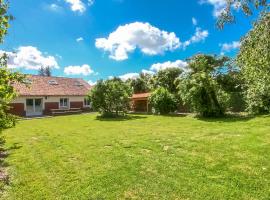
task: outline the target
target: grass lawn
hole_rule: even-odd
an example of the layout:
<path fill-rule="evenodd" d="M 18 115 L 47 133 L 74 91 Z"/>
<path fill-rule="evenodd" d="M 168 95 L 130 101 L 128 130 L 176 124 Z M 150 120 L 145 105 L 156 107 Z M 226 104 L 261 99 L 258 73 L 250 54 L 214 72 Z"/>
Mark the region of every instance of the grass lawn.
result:
<path fill-rule="evenodd" d="M 10 175 L 10 183 L 2 194 L 2 199 L 23 199 L 27 200 L 50 199 L 192 199 L 198 199 L 270 199 L 270 116 L 264 116 L 253 118 L 230 118 L 206 120 L 193 118 L 189 116 L 184 117 L 132 115 L 126 120 L 107 120 L 97 119 L 95 114 L 68 116 L 20 121 L 16 128 L 7 130 L 4 134 L 7 140 L 6 147 L 10 149 L 10 154 L 6 159 L 8 171 Z"/>

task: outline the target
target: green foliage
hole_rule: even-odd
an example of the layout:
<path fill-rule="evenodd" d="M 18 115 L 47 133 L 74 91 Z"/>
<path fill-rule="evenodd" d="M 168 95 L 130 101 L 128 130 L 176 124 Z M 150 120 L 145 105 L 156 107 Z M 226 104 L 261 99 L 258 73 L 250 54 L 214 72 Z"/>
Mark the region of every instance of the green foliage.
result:
<path fill-rule="evenodd" d="M 258 10 L 262 9 L 262 13 L 267 12 L 269 9 L 269 5 L 268 0 L 227 0 L 227 4 L 226 8 L 221 14 L 218 19 L 217 23 L 217 27 L 221 29 L 223 28 L 226 23 L 230 23 L 235 22 L 235 16 L 233 12 L 234 9 L 235 11 L 235 8 L 239 8 L 245 15 L 249 16 L 253 14 L 253 10 L 255 9 Z"/>
<path fill-rule="evenodd" d="M 229 67 L 229 70 L 225 72 L 220 72 L 217 76 L 216 78 L 218 83 L 224 91 L 228 94 L 229 98 L 227 105 L 230 112 L 231 111 L 236 112 L 245 111 L 245 102 L 243 93 L 244 89 L 243 80 L 242 80 L 240 72 L 238 68 L 233 68 Z"/>
<path fill-rule="evenodd" d="M 167 88 L 161 87 L 160 87 L 157 89 L 151 94 L 150 99 L 151 106 L 154 108 L 155 112 L 156 113 L 163 114 L 167 114 L 171 112 L 174 112 L 177 108 L 177 102 L 173 94 L 170 93 Z"/>
<path fill-rule="evenodd" d="M 151 75 L 149 74 L 141 73 L 139 77 L 135 79 L 130 79 L 127 81 L 131 88 L 132 88 L 134 94 L 135 93 L 140 93 L 149 92 L 151 87 L 150 83 Z"/>
<path fill-rule="evenodd" d="M 119 78 L 116 78 L 108 80 L 103 81 L 103 80 L 98 81 L 96 85 L 91 89 L 89 97 L 91 102 L 94 109 L 99 111 L 103 116 L 111 116 L 115 115 L 118 116 L 120 112 L 121 113 L 125 114 L 128 110 L 129 106 L 129 98 L 131 95 L 131 91 L 129 86 L 120 79 Z"/>
<path fill-rule="evenodd" d="M 161 70 L 157 72 L 158 73 L 154 75 L 153 80 L 154 88 L 157 88 L 162 87 L 166 88 L 169 92 L 174 94 L 177 93 L 177 85 L 175 82 L 176 79 L 180 76 L 183 71 L 179 68 L 166 68 L 168 69 Z"/>
<path fill-rule="evenodd" d="M 9 104 L 15 97 L 16 95 L 15 91 L 12 85 L 13 82 L 23 81 L 24 76 L 20 75 L 22 74 L 11 72 L 7 67 L 7 56 L 4 54 L 0 59 L 0 132 L 4 129 L 11 127 L 15 125 L 15 117 L 10 114 L 8 114 Z"/>
<path fill-rule="evenodd" d="M 3 43 L 4 38 L 8 31 L 8 29 L 10 25 L 9 26 L 9 21 L 13 19 L 13 17 L 12 16 L 8 14 L 8 9 L 9 7 L 8 3 L 4 0 L 0 0 L 0 43 Z"/>
<path fill-rule="evenodd" d="M 226 107 L 226 103 L 228 100 L 228 96 L 224 90 L 222 90 L 215 77 L 215 73 L 218 68 L 224 66 L 229 59 L 226 57 L 222 57 L 220 58 L 215 56 L 209 55 L 198 54 L 188 59 L 189 65 L 189 72 L 180 79 L 178 87 L 180 96 L 184 103 L 185 104 L 190 106 L 192 110 L 196 112 L 205 117 L 210 117 L 221 116 L 224 114 Z"/>
<path fill-rule="evenodd" d="M 237 57 L 237 63 L 241 70 L 241 73 L 244 80 L 246 91 L 245 89 L 245 94 L 247 105 L 247 109 L 252 113 L 258 114 L 259 113 L 270 113 L 270 49 L 270 13 L 262 15 L 260 19 L 255 23 L 253 29 L 247 33 L 247 34 L 241 41 L 241 45 L 240 50 Z"/>

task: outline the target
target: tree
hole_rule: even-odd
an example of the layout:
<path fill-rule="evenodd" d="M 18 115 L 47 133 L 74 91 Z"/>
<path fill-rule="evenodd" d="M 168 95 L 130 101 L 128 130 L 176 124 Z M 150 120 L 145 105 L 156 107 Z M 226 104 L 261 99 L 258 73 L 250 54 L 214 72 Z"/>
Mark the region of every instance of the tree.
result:
<path fill-rule="evenodd" d="M 267 12 L 268 8 L 269 10 L 269 5 L 268 0 L 225 0 L 227 1 L 227 5 L 226 7 L 220 15 L 217 22 L 217 26 L 221 29 L 224 27 L 225 23 L 231 23 L 235 21 L 235 16 L 233 12 L 233 10 L 238 9 L 240 8 L 245 15 L 249 16 L 253 14 L 253 9 L 259 10 L 259 9 L 263 8 L 263 12 Z"/>
<path fill-rule="evenodd" d="M 16 94 L 14 88 L 12 87 L 12 83 L 15 82 L 22 82 L 24 78 L 25 77 L 19 74 L 20 73 L 15 73 L 9 70 L 7 64 L 7 62 L 8 58 L 6 54 L 2 54 L 0 57 L 0 154 L 3 149 L 2 147 L 5 141 L 2 135 L 1 134 L 3 130 L 11 127 L 14 126 L 16 121 L 14 116 L 8 113 L 9 107 L 10 102 L 15 98 Z M 4 0 L 0 0 L 0 43 L 3 43 L 5 35 L 6 35 L 9 27 L 9 20 L 12 20 L 12 16 L 11 16 L 7 13 L 8 9 L 8 5 Z"/>
<path fill-rule="evenodd" d="M 150 84 L 151 75 L 150 74 L 140 73 L 139 77 L 135 79 L 130 79 L 127 81 L 132 89 L 133 91 L 133 93 L 140 93 L 149 92 L 151 87 Z"/>
<path fill-rule="evenodd" d="M 52 73 L 51 72 L 51 68 L 48 66 L 44 68 L 45 67 L 41 66 L 38 72 L 39 75 L 42 76 L 46 76 L 50 77 Z"/>
<path fill-rule="evenodd" d="M 91 89 L 90 93 L 89 98 L 92 103 L 93 108 L 99 111 L 102 115 L 103 116 L 117 116 L 121 113 L 125 114 L 128 110 L 130 101 L 129 97 L 131 96 L 131 90 L 129 86 L 120 79 L 118 78 L 114 78 L 112 79 L 103 81 L 103 80 L 98 81 L 96 85 Z"/>
<path fill-rule="evenodd" d="M 270 54 L 270 17 L 270 13 L 264 13 L 260 18 L 254 25 L 253 29 L 248 32 L 244 38 L 242 38 L 241 43 L 240 50 L 237 56 L 236 61 L 241 70 L 241 74 L 244 80 L 245 88 L 245 94 L 247 105 L 247 109 L 252 113 L 258 114 L 261 113 L 270 113 Z"/>
<path fill-rule="evenodd" d="M 205 117 L 222 116 L 225 111 L 225 103 L 227 98 L 226 94 L 218 84 L 215 77 L 217 69 L 224 66 L 229 59 L 226 57 L 218 57 L 210 55 L 198 54 L 188 59 L 189 72 L 182 76 L 182 79 L 180 79 L 178 87 L 179 91 L 179 95 L 183 101 L 183 103 L 190 106 L 196 112 Z"/>
<path fill-rule="evenodd" d="M 162 87 L 166 88 L 169 92 L 174 94 L 177 93 L 177 85 L 175 82 L 176 79 L 180 76 L 183 71 L 179 68 L 169 68 L 162 70 L 158 71 L 156 75 L 155 74 L 153 78 L 154 80 L 154 88 L 157 88 Z"/>
<path fill-rule="evenodd" d="M 151 95 L 150 98 L 150 102 L 152 106 L 155 110 L 155 113 L 163 114 L 167 114 L 171 112 L 174 112 L 177 108 L 177 102 L 173 94 L 170 93 L 167 88 L 162 87 L 160 87 L 154 91 Z"/>
<path fill-rule="evenodd" d="M 244 87 L 243 82 L 240 71 L 238 67 L 229 67 L 228 70 L 224 71 L 223 70 L 219 72 L 216 78 L 217 82 L 221 87 L 228 95 L 229 96 L 228 105 L 227 105 L 229 110 L 235 112 L 245 111 L 245 102 L 243 93 L 244 91 Z"/>

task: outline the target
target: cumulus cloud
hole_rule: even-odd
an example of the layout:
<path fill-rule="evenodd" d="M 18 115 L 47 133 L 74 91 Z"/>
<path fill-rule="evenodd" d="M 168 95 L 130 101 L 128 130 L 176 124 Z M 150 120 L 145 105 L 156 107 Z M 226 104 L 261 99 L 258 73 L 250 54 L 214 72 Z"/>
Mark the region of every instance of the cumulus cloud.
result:
<path fill-rule="evenodd" d="M 222 55 L 223 54 L 227 52 L 230 52 L 231 51 L 239 48 L 240 46 L 240 42 L 238 41 L 234 41 L 230 43 L 226 43 L 220 44 L 221 48 Z"/>
<path fill-rule="evenodd" d="M 195 26 L 198 24 L 197 19 L 193 17 L 192 18 L 192 24 Z"/>
<path fill-rule="evenodd" d="M 53 56 L 45 55 L 35 47 L 31 46 L 21 46 L 14 52 L 8 52 L 0 50 L 0 56 L 4 53 L 6 53 L 8 57 L 8 67 L 11 68 L 24 68 L 30 70 L 38 70 L 41 66 L 46 67 L 54 68 L 58 69 L 59 67 L 55 57 Z"/>
<path fill-rule="evenodd" d="M 128 54 L 132 52 L 137 48 L 141 50 L 144 54 L 149 55 L 155 55 L 164 53 L 166 51 L 172 51 L 176 49 L 180 46 L 180 39 L 176 36 L 174 32 L 168 32 L 157 28 L 147 23 L 137 22 L 126 24 L 127 25 L 120 26 L 106 38 L 100 38 L 96 39 L 96 44 L 95 42 L 96 47 L 110 53 L 110 58 L 117 60 L 124 60 L 128 59 Z"/>
<path fill-rule="evenodd" d="M 80 42 L 84 40 L 83 37 L 80 37 L 75 40 L 78 42 Z"/>
<path fill-rule="evenodd" d="M 86 11 L 86 7 L 87 7 L 85 3 L 81 0 L 63 0 L 70 5 L 70 9 L 74 12 L 77 12 L 82 13 Z M 88 0 L 87 3 L 88 7 L 89 6 L 93 5 L 94 1 L 95 0 Z"/>
<path fill-rule="evenodd" d="M 96 85 L 97 82 L 95 82 L 91 80 L 88 81 L 89 86 L 90 84 L 91 86 Z"/>
<path fill-rule="evenodd" d="M 185 69 L 187 66 L 188 65 L 187 62 L 181 60 L 177 60 L 173 62 L 169 61 L 166 62 L 153 64 L 150 68 L 151 71 L 155 71 L 155 72 L 169 68 L 178 68 Z"/>
<path fill-rule="evenodd" d="M 94 72 L 89 65 L 85 64 L 81 66 L 69 66 L 64 68 L 64 73 L 67 75 L 82 75 L 86 76 L 94 73 Z"/>
<path fill-rule="evenodd" d="M 214 7 L 213 12 L 213 16 L 217 18 L 218 17 L 224 12 L 227 6 L 227 0 L 200 0 L 199 3 L 202 4 L 209 4 L 213 6 Z M 236 2 L 235 2 L 231 5 L 232 9 L 237 10 L 239 9 L 240 5 L 238 1 Z"/>
<path fill-rule="evenodd" d="M 128 80 L 129 79 L 135 79 L 139 77 L 139 73 L 129 73 L 125 74 L 118 77 L 124 81 Z"/>
<path fill-rule="evenodd" d="M 202 30 L 201 28 L 197 27 L 194 35 L 188 40 L 182 43 L 182 47 L 185 49 L 188 46 L 194 43 L 197 43 L 203 41 L 207 38 L 209 34 L 208 30 Z"/>
<path fill-rule="evenodd" d="M 155 72 L 151 70 L 148 70 L 144 69 L 143 68 L 142 73 L 146 74 L 150 74 L 151 75 L 155 74 Z"/>
<path fill-rule="evenodd" d="M 209 4 L 213 6 L 214 7 L 213 14 L 214 17 L 219 17 L 226 8 L 227 2 L 226 0 L 201 0 L 200 3 L 203 4 Z"/>

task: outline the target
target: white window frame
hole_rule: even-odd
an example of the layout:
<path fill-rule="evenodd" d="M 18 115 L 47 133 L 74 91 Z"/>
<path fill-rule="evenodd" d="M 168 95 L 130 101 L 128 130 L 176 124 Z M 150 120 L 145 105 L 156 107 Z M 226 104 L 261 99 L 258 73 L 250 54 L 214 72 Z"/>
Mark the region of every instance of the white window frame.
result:
<path fill-rule="evenodd" d="M 62 108 L 69 108 L 69 98 L 60 98 L 59 101 L 59 106 L 60 110 Z M 66 105 L 65 107 L 65 105 L 61 105 L 61 100 L 67 100 Z M 64 104 L 64 101 L 63 102 Z"/>
<path fill-rule="evenodd" d="M 89 99 L 88 98 L 84 98 L 84 99 L 83 103 L 84 107 L 91 107 L 91 103 Z M 88 105 L 84 103 L 86 103 L 86 99 L 89 103 Z"/>

